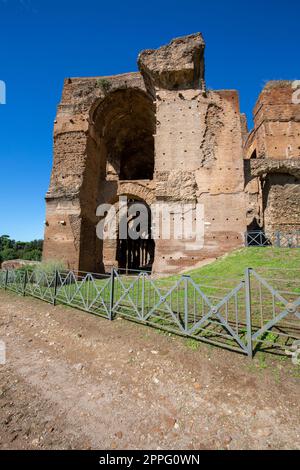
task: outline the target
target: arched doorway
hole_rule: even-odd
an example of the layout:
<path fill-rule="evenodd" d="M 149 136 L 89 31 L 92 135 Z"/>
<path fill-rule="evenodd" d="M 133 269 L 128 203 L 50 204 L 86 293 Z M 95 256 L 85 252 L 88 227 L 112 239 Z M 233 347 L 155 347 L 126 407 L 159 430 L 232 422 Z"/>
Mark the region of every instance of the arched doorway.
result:
<path fill-rule="evenodd" d="M 123 269 L 127 271 L 134 270 L 140 271 L 144 270 L 151 271 L 154 260 L 155 244 L 151 232 L 152 219 L 151 214 L 151 210 L 145 201 L 136 199 L 132 198 L 128 198 L 126 214 L 120 219 L 120 223 L 123 223 L 127 225 L 127 238 L 120 238 L 120 230 L 119 228 L 116 249 L 116 257 L 119 268 Z M 130 237 L 131 233 L 133 233 L 135 237 Z M 141 217 L 144 219 L 141 223 Z M 141 213 L 141 212 L 143 212 L 143 218 Z"/>
<path fill-rule="evenodd" d="M 97 142 L 97 153 L 103 169 L 103 178 L 109 180 L 152 180 L 154 169 L 154 137 L 156 125 L 155 108 L 153 101 L 146 93 L 141 90 L 135 89 L 121 89 L 112 92 L 103 100 L 98 104 L 92 115 L 93 125 L 93 135 Z"/>

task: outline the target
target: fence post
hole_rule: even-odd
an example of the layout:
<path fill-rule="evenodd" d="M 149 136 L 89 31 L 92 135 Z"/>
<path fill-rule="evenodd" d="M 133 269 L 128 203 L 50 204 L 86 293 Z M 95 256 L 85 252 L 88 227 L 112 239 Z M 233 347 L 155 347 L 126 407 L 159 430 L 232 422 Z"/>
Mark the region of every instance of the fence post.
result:
<path fill-rule="evenodd" d="M 6 269 L 5 282 L 5 288 L 4 286 L 5 290 L 7 290 L 8 280 L 9 271 L 7 270 Z"/>
<path fill-rule="evenodd" d="M 27 295 L 26 294 L 26 289 L 28 276 L 27 275 L 27 270 L 25 270 L 23 285 L 23 296 Z"/>
<path fill-rule="evenodd" d="M 57 301 L 56 299 L 57 295 L 58 279 L 58 270 L 55 270 L 55 275 L 54 288 L 53 305 L 54 306 L 56 306 Z"/>
<path fill-rule="evenodd" d="M 109 315 L 109 320 L 112 320 L 113 318 L 114 297 L 114 293 L 115 275 L 115 270 L 113 266 L 111 270 L 110 296 Z"/>
<path fill-rule="evenodd" d="M 246 311 L 246 317 L 247 339 L 247 347 L 248 355 L 251 359 L 253 357 L 252 336 L 252 321 L 251 317 L 252 313 L 251 308 L 251 289 L 250 280 L 251 268 L 246 268 L 245 273 L 245 289 Z"/>
<path fill-rule="evenodd" d="M 146 274 L 144 273 L 142 273 L 142 295 L 141 293 L 142 299 L 141 297 L 142 306 L 141 311 L 142 319 L 144 319 L 145 309 L 145 278 Z"/>
<path fill-rule="evenodd" d="M 276 234 L 276 245 L 279 247 L 281 247 L 281 235 L 279 231 L 277 231 Z"/>
<path fill-rule="evenodd" d="M 185 332 L 187 335 L 188 331 L 188 312 L 189 314 L 188 307 L 188 290 L 189 276 L 185 276 L 187 275 L 183 276 L 184 282 L 184 326 Z"/>

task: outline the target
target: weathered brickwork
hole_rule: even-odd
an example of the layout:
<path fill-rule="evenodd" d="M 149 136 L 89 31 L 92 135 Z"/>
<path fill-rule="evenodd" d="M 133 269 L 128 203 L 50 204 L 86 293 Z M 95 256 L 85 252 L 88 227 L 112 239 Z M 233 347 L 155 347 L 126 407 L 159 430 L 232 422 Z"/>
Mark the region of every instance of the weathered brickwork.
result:
<path fill-rule="evenodd" d="M 79 270 L 101 272 L 113 264 L 128 268 L 128 250 L 133 260 L 131 267 L 151 267 L 156 272 L 178 272 L 242 246 L 247 228 L 259 227 L 271 230 L 299 228 L 300 220 L 299 205 L 300 107 L 292 101 L 293 82 L 271 82 L 264 88 L 254 109 L 255 128 L 249 135 L 245 115 L 240 113 L 238 93 L 234 90 L 207 91 L 205 86 L 204 43 L 201 33 L 173 40 L 170 44 L 159 49 L 140 52 L 138 59 L 139 72 L 103 77 L 66 79 L 54 126 L 54 162 L 49 190 L 46 196 L 47 208 L 44 251 L 44 259 L 62 259 L 68 267 Z M 129 200 L 143 201 L 148 207 L 154 202 L 189 203 L 194 218 L 197 202 L 203 205 L 204 240 L 167 240 L 160 238 L 148 246 L 124 245 L 119 239 L 100 241 L 96 234 L 96 227 L 100 217 L 96 215 L 98 205 L 104 203 L 116 204 L 118 197 L 126 194 Z"/>
<path fill-rule="evenodd" d="M 259 228 L 263 228 L 266 232 L 300 230 L 300 100 L 295 99 L 295 82 L 287 81 L 274 81 L 268 83 L 263 90 L 254 109 L 254 128 L 247 138 L 245 146 L 245 157 L 246 195 L 248 203 L 247 222 L 250 227 L 255 225 Z"/>

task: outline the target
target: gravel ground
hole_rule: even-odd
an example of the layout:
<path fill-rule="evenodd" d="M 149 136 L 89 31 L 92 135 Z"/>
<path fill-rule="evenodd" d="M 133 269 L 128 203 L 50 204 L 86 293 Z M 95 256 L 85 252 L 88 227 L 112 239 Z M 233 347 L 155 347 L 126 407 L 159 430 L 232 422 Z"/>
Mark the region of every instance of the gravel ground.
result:
<path fill-rule="evenodd" d="M 65 306 L 54 307 L 36 299 L 19 297 L 12 293 L 0 291 L 0 339 L 6 342 L 7 358 L 6 365 L 0 365 L 0 449 L 284 449 L 300 449 L 299 373 L 289 359 L 281 360 L 270 355 L 265 359 L 260 355 L 252 362 L 246 357 L 203 344 L 164 334 L 150 328 L 121 319 L 111 322 Z"/>

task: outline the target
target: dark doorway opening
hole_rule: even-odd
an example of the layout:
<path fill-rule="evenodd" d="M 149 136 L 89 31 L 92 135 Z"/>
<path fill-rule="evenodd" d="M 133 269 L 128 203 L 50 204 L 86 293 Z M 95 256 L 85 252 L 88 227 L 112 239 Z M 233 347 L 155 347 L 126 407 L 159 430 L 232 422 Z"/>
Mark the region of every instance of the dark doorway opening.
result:
<path fill-rule="evenodd" d="M 155 247 L 155 243 L 152 237 L 151 228 L 151 209 L 144 201 L 133 199 L 128 199 L 128 212 L 134 203 L 138 203 L 143 205 L 147 214 L 147 221 L 148 219 L 146 230 L 143 231 L 137 239 L 133 239 L 129 236 L 125 239 L 121 239 L 118 236 L 117 245 L 117 259 L 119 268 L 127 272 L 132 271 L 151 271 L 154 260 Z M 139 216 L 139 212 L 137 212 L 135 217 L 130 217 L 128 213 L 126 221 L 127 225 L 133 222 L 135 218 Z M 137 232 L 140 232 L 140 226 L 137 224 Z M 127 228 L 127 232 L 129 232 L 128 227 Z"/>
<path fill-rule="evenodd" d="M 264 232 L 264 230 L 258 223 L 257 219 L 253 218 L 252 222 L 247 226 L 247 241 L 246 239 L 247 246 L 267 246 L 271 244 L 267 238 Z"/>

